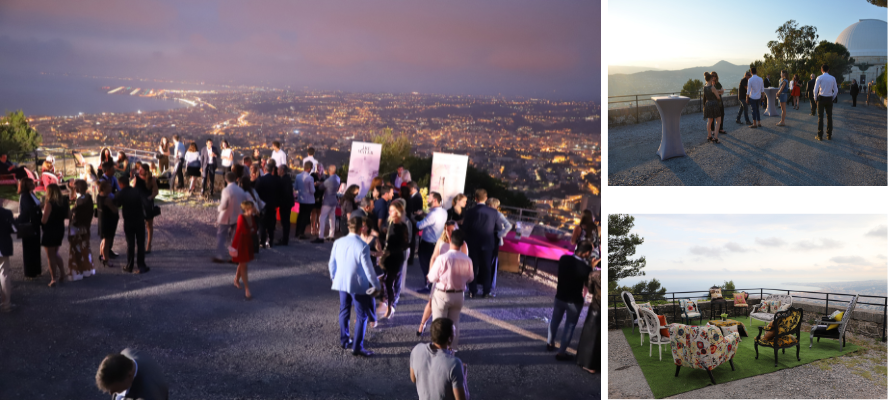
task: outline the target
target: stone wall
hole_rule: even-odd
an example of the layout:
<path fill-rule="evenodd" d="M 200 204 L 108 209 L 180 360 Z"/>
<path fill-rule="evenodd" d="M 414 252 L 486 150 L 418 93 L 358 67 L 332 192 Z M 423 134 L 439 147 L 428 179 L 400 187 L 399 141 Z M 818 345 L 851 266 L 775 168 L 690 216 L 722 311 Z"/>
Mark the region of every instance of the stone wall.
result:
<path fill-rule="evenodd" d="M 885 326 L 883 326 L 883 311 L 879 311 L 855 309 L 848 329 L 855 334 L 879 339 L 885 335 Z M 827 313 L 824 305 L 800 301 L 794 301 L 792 305 L 803 310 L 803 321 L 810 324 L 817 318 L 830 314 L 835 311 L 843 311 L 847 308 L 845 303 L 838 303 L 839 307 L 830 305 Z M 608 329 L 616 329 L 615 318 L 619 320 L 621 328 L 627 326 L 629 313 L 625 307 L 617 308 L 616 312 L 611 306 L 608 310 Z M 668 304 L 655 306 L 660 315 L 665 315 L 667 323 L 681 323 L 679 302 L 674 305 Z M 728 300 L 727 304 L 729 317 L 747 324 L 749 320 L 744 313 L 739 315 L 733 307 L 733 300 Z M 711 316 L 709 301 L 702 301 L 698 303 L 704 320 L 720 318 L 717 306 L 715 318 Z M 749 299 L 750 305 L 759 304 L 760 299 Z M 763 325 L 761 321 L 757 323 Z"/>
<path fill-rule="evenodd" d="M 651 104 L 649 105 L 642 105 L 639 107 L 608 109 L 608 126 L 619 126 L 661 119 L 659 113 L 655 105 Z M 682 111 L 682 115 L 697 113 L 702 113 L 701 99 L 691 99 Z M 728 109 L 732 107 L 739 107 L 739 101 L 736 94 L 723 97 L 726 110 L 726 119 L 729 113 Z"/>

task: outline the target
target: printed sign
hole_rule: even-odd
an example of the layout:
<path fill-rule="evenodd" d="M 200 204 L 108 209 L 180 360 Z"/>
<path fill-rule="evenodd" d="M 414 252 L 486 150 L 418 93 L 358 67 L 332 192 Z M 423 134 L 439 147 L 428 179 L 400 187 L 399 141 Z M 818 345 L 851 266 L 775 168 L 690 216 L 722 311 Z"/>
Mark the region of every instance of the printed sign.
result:
<path fill-rule="evenodd" d="M 381 144 L 362 142 L 353 142 L 351 151 L 347 181 L 347 186 L 357 185 L 361 188 L 357 198 L 363 198 L 367 193 L 373 178 L 378 176 L 382 146 Z"/>
<path fill-rule="evenodd" d="M 465 183 L 468 161 L 468 155 L 461 155 L 435 152 L 433 154 L 430 189 L 430 192 L 437 192 L 442 196 L 443 202 L 442 206 L 446 209 L 450 209 L 452 200 L 456 195 L 464 192 L 465 188 Z"/>

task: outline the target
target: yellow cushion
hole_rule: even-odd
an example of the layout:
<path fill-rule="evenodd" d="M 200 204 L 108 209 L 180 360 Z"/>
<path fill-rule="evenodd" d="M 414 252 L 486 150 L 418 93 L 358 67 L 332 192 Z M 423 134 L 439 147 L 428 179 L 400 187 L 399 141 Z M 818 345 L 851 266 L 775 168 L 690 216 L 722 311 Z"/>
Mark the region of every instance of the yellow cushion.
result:
<path fill-rule="evenodd" d="M 841 321 L 843 316 L 844 312 L 840 312 L 834 317 L 834 321 Z M 830 330 L 835 329 L 840 325 L 836 324 L 832 324 L 827 327 L 827 330 Z"/>

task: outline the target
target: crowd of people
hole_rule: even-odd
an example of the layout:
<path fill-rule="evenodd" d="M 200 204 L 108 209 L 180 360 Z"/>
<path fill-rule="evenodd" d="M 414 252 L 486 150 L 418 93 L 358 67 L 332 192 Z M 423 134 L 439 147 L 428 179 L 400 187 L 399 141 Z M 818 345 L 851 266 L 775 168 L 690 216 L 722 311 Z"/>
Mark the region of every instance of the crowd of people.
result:
<path fill-rule="evenodd" d="M 826 139 L 831 141 L 833 131 L 832 116 L 833 106 L 838 100 L 839 89 L 835 77 L 829 74 L 830 66 L 824 63 L 821 67 L 821 75 L 810 74 L 810 80 L 803 84 L 798 74 L 791 75 L 788 71 L 782 70 L 776 88 L 776 99 L 782 116 L 776 126 L 786 126 L 787 107 L 800 111 L 803 86 L 805 97 L 810 103 L 810 116 L 818 116 L 818 127 L 815 139 L 821 141 L 824 134 L 824 114 L 826 118 Z M 764 89 L 773 87 L 768 74 L 763 78 L 758 76 L 757 68 L 753 67 L 745 73 L 739 84 L 738 97 L 740 105 L 736 119 L 736 124 L 742 124 L 741 116 L 745 118 L 745 124 L 753 129 L 762 128 L 762 120 L 759 108 L 767 108 L 768 99 Z M 707 121 L 707 140 L 719 144 L 718 135 L 727 133 L 724 129 L 724 104 L 723 100 L 724 90 L 719 82 L 717 72 L 704 72 L 705 85 L 703 89 L 703 97 L 704 117 Z M 857 97 L 862 89 L 855 79 L 852 79 L 849 92 L 852 100 L 852 107 L 856 107 Z"/>
<path fill-rule="evenodd" d="M 484 189 L 475 190 L 471 206 L 466 195 L 456 195 L 446 210 L 440 193 L 430 192 L 425 199 L 403 165 L 390 175 L 374 178 L 365 197 L 359 198 L 360 186 L 343 186 L 335 165 L 322 166 L 309 148 L 298 174 L 291 174 L 286 154 L 275 141 L 271 156 L 234 158 L 226 141 L 219 150 L 209 138 L 202 149 L 175 136 L 169 146 L 164 138 L 158 148 L 157 165 L 130 161 L 123 152 L 113 157 L 107 148 L 100 153 L 102 175 L 96 176 L 91 169 L 66 185 L 49 185 L 42 199 L 34 193 L 34 182 L 25 177 L 19 181 L 20 215 L 15 220 L 0 211 L 0 282 L 2 286 L 2 307 L 7 307 L 10 297 L 5 278 L 11 249 L 4 240 L 17 230 L 21 238 L 26 279 L 35 279 L 42 274 L 40 247 L 44 247 L 53 287 L 68 280 L 78 280 L 96 273 L 89 242 L 92 220 L 97 217 L 100 262 L 112 268 L 114 237 L 122 215 L 128 258 L 123 270 L 135 273 L 149 272 L 144 255 L 150 252 L 154 217 L 160 214 L 153 202 L 159 191 L 155 173 L 169 173 L 171 190 L 194 191 L 199 177 L 202 195 L 214 196 L 217 165 L 223 168 L 224 183 L 217 208 L 217 242 L 213 262 L 237 264 L 232 285 L 244 291 L 245 299 L 252 299 L 247 266 L 263 249 L 290 244 L 290 210 L 298 210 L 293 237 L 314 244 L 333 242 L 329 263 L 331 288 L 340 295 L 340 345 L 357 356 L 371 357 L 374 353 L 363 345 L 366 328 L 393 317 L 397 309 L 408 267 L 418 260 L 424 283 L 415 291 L 429 295 L 415 334 L 420 338 L 431 320 L 431 343 L 419 343 L 410 355 L 410 373 L 421 398 L 437 398 L 449 391 L 457 398 L 466 398 L 465 367 L 456 356 L 460 340 L 460 315 L 465 299 L 495 297 L 498 250 L 512 225 L 499 208 L 499 199 L 489 197 Z M 556 333 L 565 312 L 566 319 L 556 360 L 570 360 L 567 349 L 588 292 L 594 294 L 575 361 L 591 373 L 600 368 L 600 275 L 593 270 L 599 259 L 600 226 L 588 210 L 571 237 L 574 253 L 559 260 L 558 285 L 546 349 L 554 349 Z M 115 394 L 134 385 L 139 356 L 129 350 L 105 358 L 96 377 L 99 388 Z M 58 251 L 65 237 L 70 241 L 67 272 Z M 357 316 L 355 326 L 350 326 L 352 306 Z M 70 187 L 68 196 L 61 194 L 64 186 Z M 187 190 L 183 177 L 190 178 Z"/>

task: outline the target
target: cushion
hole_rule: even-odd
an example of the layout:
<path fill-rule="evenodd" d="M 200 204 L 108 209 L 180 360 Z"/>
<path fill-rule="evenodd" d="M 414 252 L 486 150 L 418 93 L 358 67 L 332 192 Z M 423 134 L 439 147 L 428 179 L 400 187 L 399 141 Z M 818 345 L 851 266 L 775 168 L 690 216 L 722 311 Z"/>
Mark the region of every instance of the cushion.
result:
<path fill-rule="evenodd" d="M 791 304 L 782 304 L 779 308 L 775 313 L 777 312 L 786 311 L 791 307 Z"/>
<path fill-rule="evenodd" d="M 778 337 L 776 344 L 773 338 L 769 339 L 765 338 L 759 338 L 757 341 L 758 344 L 766 346 L 777 347 L 785 347 L 796 346 L 798 343 L 798 339 L 790 335 L 785 336 Z"/>
<path fill-rule="evenodd" d="M 841 321 L 844 314 L 844 312 L 838 312 L 832 319 L 835 321 Z M 827 330 L 831 330 L 835 329 L 840 325 L 836 324 L 832 324 L 827 327 Z"/>
<path fill-rule="evenodd" d="M 657 315 L 659 321 L 659 325 L 662 326 L 666 326 L 666 320 L 665 316 L 661 315 Z M 661 328 L 660 331 L 660 335 L 663 337 L 670 337 L 669 332 L 667 328 Z"/>
<path fill-rule="evenodd" d="M 683 310 L 689 314 L 698 312 L 697 311 L 697 307 L 695 303 L 693 302 L 688 301 L 685 306 L 685 310 Z"/>
<path fill-rule="evenodd" d="M 709 289 L 710 294 L 712 299 L 718 299 L 723 298 L 720 288 L 711 288 L 713 289 Z"/>
<path fill-rule="evenodd" d="M 781 305 L 781 301 L 779 300 L 763 300 L 762 303 L 763 305 L 761 310 L 759 311 L 769 313 L 773 313 L 777 312 L 777 311 Z"/>
<path fill-rule="evenodd" d="M 744 295 L 738 295 L 734 297 L 734 305 L 737 307 L 747 307 L 747 303 Z"/>
<path fill-rule="evenodd" d="M 777 335 L 777 330 L 772 329 L 773 321 L 772 321 L 764 328 L 765 332 L 762 338 L 762 341 L 767 342 L 772 342 L 774 337 Z"/>
<path fill-rule="evenodd" d="M 739 333 L 739 326 L 735 325 L 731 326 L 719 326 L 724 336 L 727 336 L 733 333 L 737 334 L 738 340 L 743 340 L 738 338 L 740 337 Z"/>
<path fill-rule="evenodd" d="M 840 310 L 836 310 L 838 311 L 835 311 L 826 318 L 830 320 L 834 320 L 835 316 L 842 312 L 844 312 Z"/>
<path fill-rule="evenodd" d="M 652 312 L 654 312 L 654 311 L 650 303 L 643 303 L 641 304 L 636 304 L 636 306 L 640 309 L 646 309 Z"/>

